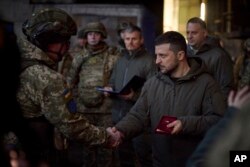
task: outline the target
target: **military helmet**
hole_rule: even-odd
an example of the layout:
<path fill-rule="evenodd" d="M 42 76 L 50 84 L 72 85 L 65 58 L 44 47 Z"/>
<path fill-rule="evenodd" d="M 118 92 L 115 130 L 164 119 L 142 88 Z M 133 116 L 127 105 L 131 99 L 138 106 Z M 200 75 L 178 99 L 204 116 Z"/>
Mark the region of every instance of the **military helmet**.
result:
<path fill-rule="evenodd" d="M 107 32 L 105 26 L 100 22 L 90 22 L 92 23 L 88 23 L 84 29 L 85 29 L 84 33 L 85 31 L 84 36 L 86 37 L 88 32 L 98 32 L 102 34 L 103 38 L 106 38 L 107 36 Z"/>
<path fill-rule="evenodd" d="M 69 40 L 71 36 L 76 34 L 77 30 L 77 28 L 76 24 L 69 14 L 62 10 L 57 8 L 46 8 L 37 11 L 33 13 L 31 17 L 24 22 L 22 27 L 23 33 L 28 37 L 26 38 L 34 44 L 40 46 L 50 43 L 60 42 Z"/>
<path fill-rule="evenodd" d="M 79 31 L 77 34 L 77 38 L 86 38 L 84 37 L 85 33 L 85 29 L 84 28 L 80 30 Z"/>

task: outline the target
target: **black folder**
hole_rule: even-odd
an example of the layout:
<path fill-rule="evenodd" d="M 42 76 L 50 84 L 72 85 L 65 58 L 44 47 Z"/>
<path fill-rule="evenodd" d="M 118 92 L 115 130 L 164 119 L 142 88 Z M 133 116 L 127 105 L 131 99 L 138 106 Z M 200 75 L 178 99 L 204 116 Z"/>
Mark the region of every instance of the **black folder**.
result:
<path fill-rule="evenodd" d="M 144 84 L 146 80 L 145 78 L 140 77 L 136 75 L 135 76 L 130 79 L 132 80 L 129 80 L 127 84 L 120 90 L 116 91 L 117 90 L 109 91 L 111 90 L 106 90 L 102 87 L 99 86 L 97 87 L 96 88 L 97 91 L 105 92 L 115 95 L 125 95 L 129 93 L 131 89 L 135 91 L 136 91 L 141 88 Z"/>

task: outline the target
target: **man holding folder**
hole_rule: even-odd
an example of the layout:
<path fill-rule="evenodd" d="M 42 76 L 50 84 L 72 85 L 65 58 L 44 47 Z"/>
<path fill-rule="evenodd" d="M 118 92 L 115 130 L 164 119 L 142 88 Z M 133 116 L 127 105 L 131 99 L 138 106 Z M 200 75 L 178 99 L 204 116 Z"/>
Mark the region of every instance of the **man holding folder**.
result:
<path fill-rule="evenodd" d="M 143 38 L 141 30 L 138 26 L 130 25 L 124 31 L 124 41 L 126 48 L 121 52 L 122 56 L 118 59 L 113 69 L 110 81 L 109 82 L 109 86 L 104 88 L 107 90 L 119 91 L 126 87 L 126 85 L 130 86 L 130 81 L 133 81 L 135 77 L 138 81 L 142 81 L 147 79 L 155 73 L 156 67 L 154 61 L 154 56 L 149 54 L 149 53 L 145 48 L 143 44 Z M 119 159 L 121 167 L 130 166 L 135 166 L 135 161 L 133 161 L 134 157 L 138 157 L 138 160 L 141 166 L 147 167 L 151 167 L 152 163 L 151 144 L 148 132 L 144 131 L 145 133 L 124 143 L 118 147 Z M 143 82 L 138 82 L 133 89 L 133 85 L 130 90 L 119 94 L 114 95 L 110 93 L 113 100 L 112 116 L 112 120 L 114 124 L 120 121 L 128 112 L 135 103 L 139 96 L 142 85 Z M 140 88 L 136 88 L 139 84 Z M 147 128 L 144 130 L 148 130 Z M 136 153 L 134 156 L 134 152 Z"/>

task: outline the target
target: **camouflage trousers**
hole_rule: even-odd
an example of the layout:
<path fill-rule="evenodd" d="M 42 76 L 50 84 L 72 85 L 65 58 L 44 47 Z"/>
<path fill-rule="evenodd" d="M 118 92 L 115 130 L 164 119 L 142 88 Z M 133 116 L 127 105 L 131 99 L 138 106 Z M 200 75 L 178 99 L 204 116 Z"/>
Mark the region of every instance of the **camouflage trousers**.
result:
<path fill-rule="evenodd" d="M 102 147 L 95 146 L 97 147 L 85 147 L 83 151 L 84 151 L 84 155 L 83 153 L 84 159 L 84 163 L 85 161 L 84 167 L 110 167 L 112 166 L 113 156 L 113 152 L 111 149 L 107 149 Z M 84 114 L 90 122 L 96 126 L 108 127 L 112 125 L 111 122 L 111 114 L 99 114 L 95 113 L 97 114 Z"/>
<path fill-rule="evenodd" d="M 70 144 L 69 142 L 69 147 L 70 151 L 69 153 L 71 161 L 74 161 L 74 163 L 78 163 L 78 165 L 73 165 L 71 166 L 92 167 L 114 167 L 114 154 L 113 150 L 104 148 L 105 147 L 97 146 L 88 146 L 82 145 L 73 141 L 72 140 Z M 90 114 L 84 113 L 84 116 L 88 119 L 90 123 L 96 125 L 94 126 L 99 126 L 106 127 L 111 126 L 111 114 L 104 114 L 96 113 Z"/>

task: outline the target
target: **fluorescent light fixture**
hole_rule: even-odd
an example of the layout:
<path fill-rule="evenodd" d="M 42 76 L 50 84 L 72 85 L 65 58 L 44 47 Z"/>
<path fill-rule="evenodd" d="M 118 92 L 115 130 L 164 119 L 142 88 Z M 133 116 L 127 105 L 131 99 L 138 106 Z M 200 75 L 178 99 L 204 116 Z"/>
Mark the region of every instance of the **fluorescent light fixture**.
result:
<path fill-rule="evenodd" d="M 202 2 L 200 8 L 200 18 L 204 21 L 205 21 L 206 7 L 205 2 Z"/>

